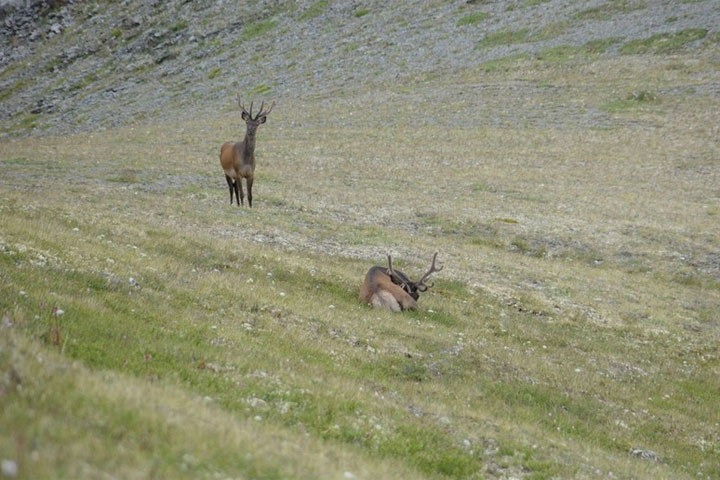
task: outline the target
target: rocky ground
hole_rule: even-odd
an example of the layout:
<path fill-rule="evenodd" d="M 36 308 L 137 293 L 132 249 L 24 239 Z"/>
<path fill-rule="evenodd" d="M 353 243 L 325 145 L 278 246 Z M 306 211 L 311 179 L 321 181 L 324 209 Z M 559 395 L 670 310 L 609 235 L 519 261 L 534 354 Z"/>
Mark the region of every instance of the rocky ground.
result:
<path fill-rule="evenodd" d="M 539 56 L 553 48 L 589 46 L 616 56 L 627 43 L 661 34 L 689 35 L 682 49 L 717 43 L 720 9 L 715 1 L 678 2 L 669 0 L 648 2 L 631 0 L 461 1 L 410 1 L 387 6 L 385 2 L 295 2 L 276 0 L 240 3 L 225 1 L 137 1 L 107 2 L 59 1 L 3 1 L 0 8 L 0 135 L 89 130 L 140 121 L 161 121 L 229 107 L 237 89 L 251 96 L 269 96 L 284 102 L 301 101 L 312 96 L 331 99 L 346 91 L 362 91 L 374 85 L 407 85 L 410 89 L 415 82 L 514 56 Z M 508 85 L 485 85 L 486 94 Z M 717 81 L 708 87 L 720 91 Z"/>

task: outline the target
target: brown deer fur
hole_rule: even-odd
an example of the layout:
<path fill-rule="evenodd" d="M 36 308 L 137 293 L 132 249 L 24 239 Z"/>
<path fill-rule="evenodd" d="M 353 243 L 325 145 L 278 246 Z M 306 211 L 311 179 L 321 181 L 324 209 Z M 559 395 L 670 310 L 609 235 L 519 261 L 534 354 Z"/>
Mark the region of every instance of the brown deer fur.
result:
<path fill-rule="evenodd" d="M 412 310 L 417 308 L 417 302 L 420 292 L 424 292 L 434 284 L 427 285 L 425 281 L 432 273 L 442 270 L 443 266 L 436 267 L 436 258 L 439 253 L 435 252 L 430 270 L 417 282 L 412 282 L 405 273 L 399 270 L 393 269 L 390 255 L 388 255 L 388 267 L 374 266 L 369 269 L 360 290 L 360 300 L 377 308 L 383 308 L 394 311 Z"/>
<path fill-rule="evenodd" d="M 267 116 L 273 108 L 274 104 L 267 111 L 263 111 L 264 101 L 261 105 L 260 110 L 254 118 L 252 114 L 252 102 L 248 113 L 238 95 L 238 103 L 242 111 L 241 116 L 247 126 L 245 138 L 242 142 L 227 142 L 222 145 L 220 155 L 220 160 L 230 192 L 230 203 L 232 204 L 234 191 L 237 205 L 244 204 L 244 195 L 241 181 L 244 177 L 247 183 L 248 197 L 248 205 L 252 208 L 252 189 L 254 177 L 255 163 L 254 153 L 255 149 L 255 137 L 258 126 L 266 122 Z"/>

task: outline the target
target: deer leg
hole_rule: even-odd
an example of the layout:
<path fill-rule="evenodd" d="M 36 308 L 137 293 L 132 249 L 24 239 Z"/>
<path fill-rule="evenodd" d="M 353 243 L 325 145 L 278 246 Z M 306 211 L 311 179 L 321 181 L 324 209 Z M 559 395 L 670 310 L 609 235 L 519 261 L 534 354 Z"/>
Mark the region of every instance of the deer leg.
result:
<path fill-rule="evenodd" d="M 395 311 L 413 310 L 417 308 L 417 302 L 401 288 L 394 284 L 390 284 L 386 285 L 383 285 L 373 297 L 372 302 L 373 306 L 380 306 Z"/>
<path fill-rule="evenodd" d="M 397 285 L 391 284 L 383 287 L 386 291 L 390 292 L 399 305 L 401 310 L 413 310 L 417 308 L 417 302 L 407 292 Z"/>
<path fill-rule="evenodd" d="M 231 178 L 227 175 L 225 175 L 226 180 L 229 188 L 230 194 L 230 203 L 232 206 L 233 198 L 233 191 L 234 187 L 233 186 L 233 182 Z"/>
<path fill-rule="evenodd" d="M 371 296 L 371 304 L 376 308 L 384 308 L 389 310 L 398 312 L 402 310 L 402 308 L 393 295 L 389 292 L 385 290 L 381 290 Z"/>
<path fill-rule="evenodd" d="M 252 192 L 253 178 L 252 176 L 247 178 L 248 199 L 249 207 L 252 208 Z"/>
<path fill-rule="evenodd" d="M 238 205 L 244 205 L 244 194 L 242 184 L 242 177 L 238 176 L 236 179 L 235 187 L 236 189 L 236 202 L 239 197 L 239 201 Z"/>

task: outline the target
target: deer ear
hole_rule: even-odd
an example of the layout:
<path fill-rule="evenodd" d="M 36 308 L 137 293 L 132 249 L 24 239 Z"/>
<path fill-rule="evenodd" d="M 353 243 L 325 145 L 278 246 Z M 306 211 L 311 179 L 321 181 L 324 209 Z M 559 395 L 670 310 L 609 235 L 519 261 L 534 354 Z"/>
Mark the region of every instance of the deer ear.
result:
<path fill-rule="evenodd" d="M 257 119 L 258 123 L 258 124 L 262 124 L 266 122 L 266 116 L 264 115 Z"/>
<path fill-rule="evenodd" d="M 249 114 L 247 112 L 243 111 L 241 114 L 241 118 L 245 121 L 248 121 L 250 118 Z"/>

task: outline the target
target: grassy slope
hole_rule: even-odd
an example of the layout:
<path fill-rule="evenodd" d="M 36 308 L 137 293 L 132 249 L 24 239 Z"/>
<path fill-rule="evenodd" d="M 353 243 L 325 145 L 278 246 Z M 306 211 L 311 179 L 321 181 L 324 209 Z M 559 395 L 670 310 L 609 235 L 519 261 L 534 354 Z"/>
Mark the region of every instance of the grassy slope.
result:
<path fill-rule="evenodd" d="M 258 135 L 259 164 L 253 211 L 230 207 L 217 160 L 218 144 L 237 135 L 235 112 L 182 124 L 144 125 L 72 137 L 15 139 L 1 143 L 0 309 L 15 325 L 1 333 L 2 400 L 0 454 L 19 461 L 21 477 L 120 475 L 124 477 L 212 477 L 217 473 L 245 478 L 340 477 L 347 471 L 364 478 L 571 477 L 713 478 L 718 476 L 718 317 L 720 294 L 715 256 L 718 249 L 718 98 L 683 94 L 683 89 L 703 86 L 718 70 L 708 51 L 694 58 L 562 57 L 547 62 L 522 60 L 420 81 L 412 91 L 392 85 L 356 96 L 281 105 Z M 405 270 L 420 272 L 436 248 L 447 266 L 416 313 L 393 314 L 371 310 L 357 303 L 356 292 L 365 270 L 391 250 Z M 469 106 L 451 95 L 485 85 L 519 85 L 519 90 L 500 90 Z M 47 332 L 52 305 L 63 308 L 61 356 Z M 607 112 L 608 126 L 593 128 L 574 122 L 586 112 Z M 658 92 L 659 102 L 628 102 L 627 94 L 645 89 Z M 661 462 L 631 456 L 629 449 L 653 450 Z M 532 113 L 558 121 L 539 125 Z M 142 288 L 127 284 L 132 275 Z"/>

